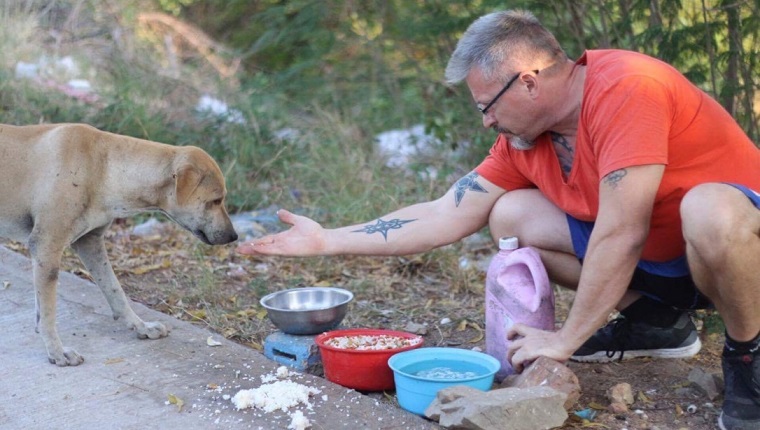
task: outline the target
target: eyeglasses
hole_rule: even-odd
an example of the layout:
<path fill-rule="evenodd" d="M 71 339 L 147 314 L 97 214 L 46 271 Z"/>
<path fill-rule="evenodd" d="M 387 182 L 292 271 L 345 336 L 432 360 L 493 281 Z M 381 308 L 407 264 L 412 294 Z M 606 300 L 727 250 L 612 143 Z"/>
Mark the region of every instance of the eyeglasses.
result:
<path fill-rule="evenodd" d="M 497 94 L 485 107 L 480 107 L 483 105 L 478 103 L 477 108 L 481 113 L 483 115 L 487 115 L 487 112 L 510 87 L 513 83 L 523 72 L 519 72 L 511 78 L 508 81 L 504 87 Z M 533 73 L 538 74 L 540 70 L 532 70 Z"/>

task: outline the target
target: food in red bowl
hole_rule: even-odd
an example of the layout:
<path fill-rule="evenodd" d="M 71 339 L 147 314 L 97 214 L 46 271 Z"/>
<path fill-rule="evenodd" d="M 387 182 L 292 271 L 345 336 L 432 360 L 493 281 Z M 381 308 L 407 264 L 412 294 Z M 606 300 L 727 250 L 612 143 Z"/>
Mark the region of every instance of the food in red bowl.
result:
<path fill-rule="evenodd" d="M 394 379 L 393 372 L 388 365 L 388 359 L 396 353 L 421 347 L 424 339 L 418 335 L 406 332 L 381 329 L 346 329 L 330 331 L 317 336 L 315 341 L 319 348 L 326 379 L 343 386 L 361 391 L 378 391 L 394 389 Z"/>

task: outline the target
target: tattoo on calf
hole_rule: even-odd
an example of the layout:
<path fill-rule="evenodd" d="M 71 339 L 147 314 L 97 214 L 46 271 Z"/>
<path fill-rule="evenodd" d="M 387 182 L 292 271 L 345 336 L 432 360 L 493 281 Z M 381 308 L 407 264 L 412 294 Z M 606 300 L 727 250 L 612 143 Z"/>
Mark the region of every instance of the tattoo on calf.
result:
<path fill-rule="evenodd" d="M 457 207 L 458 207 L 463 198 L 466 191 L 474 191 L 484 193 L 488 192 L 477 182 L 477 178 L 479 177 L 478 173 L 473 171 L 458 180 L 454 185 L 455 189 L 455 203 Z"/>
<path fill-rule="evenodd" d="M 381 233 L 387 243 L 387 235 L 389 230 L 394 229 L 400 229 L 404 224 L 417 220 L 415 219 L 406 220 L 396 219 L 385 221 L 379 218 L 374 225 L 367 225 L 362 228 L 363 229 L 351 231 L 354 232 L 363 232 L 367 234 Z"/>
<path fill-rule="evenodd" d="M 605 184 L 609 185 L 613 189 L 617 187 L 622 178 L 627 175 L 627 169 L 619 169 L 612 172 L 605 176 L 603 180 Z"/>

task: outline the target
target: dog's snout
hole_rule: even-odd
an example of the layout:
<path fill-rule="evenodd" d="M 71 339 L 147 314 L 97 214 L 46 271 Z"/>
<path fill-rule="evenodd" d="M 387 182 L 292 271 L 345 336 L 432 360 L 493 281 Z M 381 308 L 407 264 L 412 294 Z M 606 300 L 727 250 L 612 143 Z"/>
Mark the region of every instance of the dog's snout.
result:
<path fill-rule="evenodd" d="M 237 241 L 238 240 L 238 236 L 237 232 L 233 230 L 222 244 L 225 244 Z"/>
<path fill-rule="evenodd" d="M 228 229 L 230 230 L 225 230 L 213 232 L 205 232 L 201 231 L 195 235 L 208 244 L 213 245 L 222 245 L 237 241 L 238 237 L 237 232 L 233 229 Z"/>

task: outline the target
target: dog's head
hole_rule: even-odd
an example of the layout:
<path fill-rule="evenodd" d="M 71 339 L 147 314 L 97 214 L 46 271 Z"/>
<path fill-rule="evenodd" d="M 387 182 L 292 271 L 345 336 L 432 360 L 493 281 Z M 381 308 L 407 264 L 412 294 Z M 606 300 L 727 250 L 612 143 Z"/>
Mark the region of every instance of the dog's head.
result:
<path fill-rule="evenodd" d="M 206 244 L 217 245 L 233 242 L 238 238 L 225 207 L 226 186 L 224 177 L 216 162 L 204 151 L 196 147 L 178 147 L 175 159 L 172 164 L 172 175 L 173 183 L 168 189 L 167 201 L 162 206 L 162 210 L 167 216 L 192 233 Z"/>

